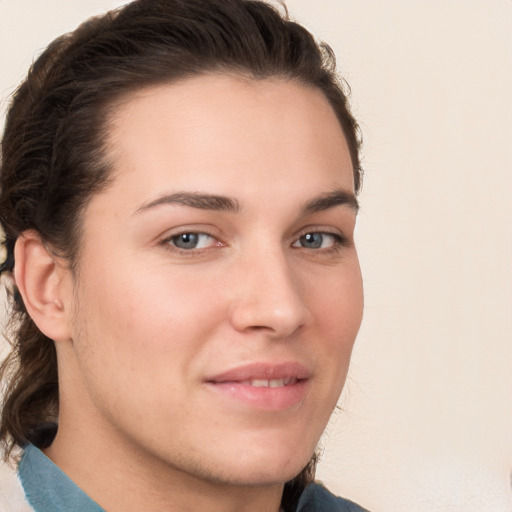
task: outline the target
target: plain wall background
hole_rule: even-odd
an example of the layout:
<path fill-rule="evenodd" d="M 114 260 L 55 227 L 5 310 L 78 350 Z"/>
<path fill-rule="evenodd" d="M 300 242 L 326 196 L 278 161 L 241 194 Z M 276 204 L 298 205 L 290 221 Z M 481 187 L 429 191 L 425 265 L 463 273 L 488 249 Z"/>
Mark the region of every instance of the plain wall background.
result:
<path fill-rule="evenodd" d="M 334 491 L 354 499 L 375 512 L 511 512 L 512 506 L 510 483 L 512 457 L 512 1 L 508 0 L 287 0 L 291 14 L 334 47 L 342 74 L 352 86 L 352 104 L 364 134 L 363 164 L 366 172 L 358 230 L 358 240 L 366 291 L 366 310 L 340 412 L 336 413 L 323 441 L 325 453 L 317 475 Z M 0 0 L 0 108 L 3 115 L 9 95 L 23 76 L 34 57 L 52 39 L 89 16 L 121 4 L 113 0 Z M 0 487 L 8 484 L 6 469 L 0 471 Z"/>

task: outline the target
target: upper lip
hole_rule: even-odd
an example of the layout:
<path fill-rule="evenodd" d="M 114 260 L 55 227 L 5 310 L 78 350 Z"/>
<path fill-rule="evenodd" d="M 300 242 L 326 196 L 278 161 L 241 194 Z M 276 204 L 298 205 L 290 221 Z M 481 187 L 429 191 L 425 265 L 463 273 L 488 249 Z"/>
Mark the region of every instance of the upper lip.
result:
<path fill-rule="evenodd" d="M 257 362 L 239 366 L 213 376 L 206 379 L 207 382 L 212 382 L 216 383 L 244 381 L 256 379 L 268 380 L 281 379 L 289 379 L 294 378 L 298 380 L 308 379 L 310 376 L 310 372 L 308 368 L 302 364 L 297 362 L 268 363 L 266 362 Z"/>

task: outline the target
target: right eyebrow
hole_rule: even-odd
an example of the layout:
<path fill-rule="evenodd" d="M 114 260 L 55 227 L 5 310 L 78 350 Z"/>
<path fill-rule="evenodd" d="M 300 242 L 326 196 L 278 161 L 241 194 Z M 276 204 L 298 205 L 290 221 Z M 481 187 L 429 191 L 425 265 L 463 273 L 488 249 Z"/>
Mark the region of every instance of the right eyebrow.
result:
<path fill-rule="evenodd" d="M 214 195 L 201 193 L 187 192 L 176 192 L 178 193 L 165 194 L 141 205 L 134 213 L 137 214 L 157 207 L 163 205 L 180 205 L 205 210 L 228 211 L 238 212 L 240 209 L 240 205 L 236 199 L 225 196 Z"/>

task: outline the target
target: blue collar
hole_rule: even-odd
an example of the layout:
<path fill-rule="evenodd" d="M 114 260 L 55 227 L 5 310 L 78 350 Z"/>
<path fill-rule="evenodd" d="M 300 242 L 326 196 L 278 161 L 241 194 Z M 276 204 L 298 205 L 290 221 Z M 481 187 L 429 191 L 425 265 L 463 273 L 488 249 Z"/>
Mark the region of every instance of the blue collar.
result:
<path fill-rule="evenodd" d="M 106 512 L 90 498 L 46 456 L 37 448 L 29 443 L 25 449 L 18 468 L 18 473 L 28 501 L 36 512 L 68 512 L 72 511 L 91 512 Z"/>

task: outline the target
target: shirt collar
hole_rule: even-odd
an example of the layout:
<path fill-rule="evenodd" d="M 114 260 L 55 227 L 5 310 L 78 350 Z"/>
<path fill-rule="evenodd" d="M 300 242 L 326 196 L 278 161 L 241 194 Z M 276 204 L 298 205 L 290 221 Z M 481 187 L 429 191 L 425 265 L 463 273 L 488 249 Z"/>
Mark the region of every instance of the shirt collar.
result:
<path fill-rule="evenodd" d="M 28 501 L 36 512 L 67 512 L 78 509 L 82 512 L 106 512 L 100 506 L 89 497 L 59 468 L 34 445 L 28 444 L 25 449 L 17 470 Z"/>

